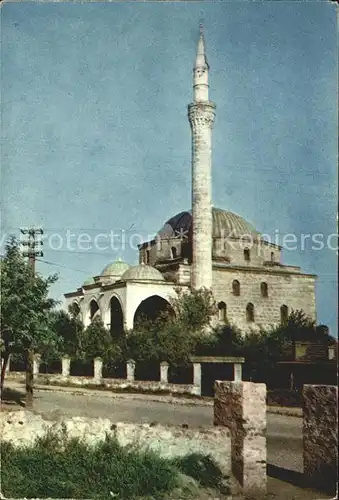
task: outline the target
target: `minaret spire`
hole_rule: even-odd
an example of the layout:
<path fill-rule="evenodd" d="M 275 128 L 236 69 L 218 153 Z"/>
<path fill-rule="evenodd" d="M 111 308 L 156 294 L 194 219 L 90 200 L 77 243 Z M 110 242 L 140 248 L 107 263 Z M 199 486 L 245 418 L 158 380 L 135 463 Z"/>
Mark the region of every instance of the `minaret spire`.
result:
<path fill-rule="evenodd" d="M 212 284 L 212 164 L 212 129 L 215 117 L 215 104 L 209 100 L 209 66 L 207 60 L 202 22 L 199 28 L 199 37 L 195 62 L 193 72 L 193 101 L 188 107 L 188 116 L 192 132 L 192 226 L 193 230 L 192 239 L 192 254 L 191 287 L 195 289 L 206 288 L 211 290 Z"/>
<path fill-rule="evenodd" d="M 200 22 L 199 29 L 199 41 L 198 39 L 196 58 L 193 73 L 193 81 L 194 97 L 194 101 L 208 101 L 208 76 L 209 66 L 207 61 L 203 28 L 203 24 Z"/>

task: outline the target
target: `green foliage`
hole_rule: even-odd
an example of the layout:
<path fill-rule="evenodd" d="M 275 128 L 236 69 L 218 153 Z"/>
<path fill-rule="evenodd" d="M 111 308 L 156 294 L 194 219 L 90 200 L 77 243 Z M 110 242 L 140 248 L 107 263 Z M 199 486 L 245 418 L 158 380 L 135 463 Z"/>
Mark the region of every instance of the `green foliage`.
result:
<path fill-rule="evenodd" d="M 162 459 L 152 452 L 148 451 L 140 451 L 134 447 L 126 448 L 121 447 L 115 439 L 107 437 L 105 441 L 100 442 L 92 446 L 74 439 L 68 440 L 66 436 L 60 438 L 50 433 L 37 441 L 33 447 L 14 448 L 9 442 L 2 445 L 2 489 L 7 497 L 18 498 L 89 498 L 106 500 L 115 496 L 122 499 L 133 499 L 145 495 L 156 495 L 156 498 L 161 498 L 163 492 L 170 491 L 177 486 L 177 470 L 169 460 Z"/>
<path fill-rule="evenodd" d="M 121 355 L 121 346 L 116 342 L 113 343 L 111 335 L 108 329 L 104 325 L 100 318 L 95 318 L 87 328 L 81 332 L 80 341 L 80 357 L 88 360 L 92 360 L 97 357 L 100 357 L 104 360 L 120 359 Z"/>
<path fill-rule="evenodd" d="M 211 318 L 218 311 L 211 291 L 204 288 L 187 292 L 177 288 L 177 296 L 170 301 L 170 303 L 174 311 L 177 323 L 180 323 L 188 332 L 200 332 L 205 328 L 209 326 Z"/>
<path fill-rule="evenodd" d="M 32 349 L 38 352 L 46 346 L 58 346 L 58 338 L 50 327 L 50 312 L 56 304 L 56 301 L 48 297 L 50 287 L 57 279 L 56 274 L 45 278 L 38 274 L 34 277 L 31 268 L 21 255 L 18 243 L 14 237 L 7 242 L 5 256 L 1 262 L 1 320 L 2 350 L 8 352 L 23 352 L 28 349 Z"/>
<path fill-rule="evenodd" d="M 77 357 L 79 350 L 79 344 L 84 327 L 80 319 L 69 314 L 62 310 L 52 311 L 50 315 L 50 320 L 51 328 L 60 340 L 59 350 L 41 354 L 44 359 L 60 357 L 65 354 L 69 355 L 71 357 Z"/>
<path fill-rule="evenodd" d="M 122 447 L 114 437 L 106 436 L 105 440 L 91 445 L 77 439 L 69 439 L 65 429 L 60 435 L 50 431 L 35 441 L 34 445 L 16 448 L 9 442 L 2 443 L 2 490 L 7 497 L 18 498 L 89 498 L 106 500 L 114 496 L 121 499 L 135 499 L 141 497 L 163 498 L 164 494 L 180 486 L 180 473 L 193 478 L 202 486 L 216 489 L 225 495 L 229 493 L 228 484 L 220 469 L 210 457 L 195 453 L 187 456 L 173 459 L 163 459 L 150 450 L 141 451 L 136 445 Z"/>

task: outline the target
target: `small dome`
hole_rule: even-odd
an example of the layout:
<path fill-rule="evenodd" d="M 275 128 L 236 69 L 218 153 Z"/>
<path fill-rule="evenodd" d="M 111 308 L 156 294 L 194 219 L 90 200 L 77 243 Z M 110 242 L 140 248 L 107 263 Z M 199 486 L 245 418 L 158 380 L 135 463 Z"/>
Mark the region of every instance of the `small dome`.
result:
<path fill-rule="evenodd" d="M 224 210 L 212 207 L 213 231 L 212 237 L 216 238 L 229 237 L 239 238 L 248 235 L 255 239 L 260 239 L 260 233 L 255 229 L 253 225 L 237 214 Z M 191 238 L 192 226 L 192 218 L 191 211 L 185 211 L 187 212 L 182 212 L 169 219 L 163 227 L 158 233 L 158 237 L 162 239 L 181 236 Z"/>
<path fill-rule="evenodd" d="M 91 277 L 87 278 L 84 282 L 83 285 L 90 285 L 95 283 L 95 281 L 93 277 Z"/>
<path fill-rule="evenodd" d="M 123 274 L 121 278 L 123 281 L 136 280 L 158 280 L 165 281 L 165 279 L 161 273 L 155 268 L 151 266 L 143 264 L 139 264 L 130 268 Z"/>
<path fill-rule="evenodd" d="M 117 260 L 109 264 L 102 270 L 101 275 L 102 276 L 123 276 L 121 275 L 131 267 L 126 263 L 120 259 Z"/>

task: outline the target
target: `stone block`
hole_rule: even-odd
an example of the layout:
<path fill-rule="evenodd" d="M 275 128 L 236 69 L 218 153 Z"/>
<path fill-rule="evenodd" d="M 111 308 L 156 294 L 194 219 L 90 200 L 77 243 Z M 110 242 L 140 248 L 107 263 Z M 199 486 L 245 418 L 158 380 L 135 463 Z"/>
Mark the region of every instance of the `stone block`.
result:
<path fill-rule="evenodd" d="M 337 464 L 338 466 L 338 390 L 337 386 L 324 385 L 304 385 L 303 390 L 303 448 L 304 470 L 305 479 L 308 484 L 325 490 L 335 494 L 338 482 Z"/>
<path fill-rule="evenodd" d="M 266 385 L 246 382 L 215 381 L 214 413 L 214 425 L 224 426 L 230 429 L 232 446 L 231 452 L 232 464 L 232 471 L 244 494 L 260 498 L 265 496 L 267 491 L 266 458 Z"/>

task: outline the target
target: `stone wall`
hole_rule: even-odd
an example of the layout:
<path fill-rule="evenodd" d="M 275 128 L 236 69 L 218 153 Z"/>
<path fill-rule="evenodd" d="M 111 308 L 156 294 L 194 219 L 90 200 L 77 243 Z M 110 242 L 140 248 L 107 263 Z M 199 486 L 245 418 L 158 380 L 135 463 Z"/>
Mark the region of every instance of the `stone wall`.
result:
<path fill-rule="evenodd" d="M 304 385 L 303 392 L 303 436 L 304 458 L 304 471 L 305 477 L 308 483 L 316 487 L 324 488 L 333 494 L 336 490 L 338 482 L 337 464 L 338 466 L 338 390 L 337 386 L 323 385 Z"/>
<path fill-rule="evenodd" d="M 179 384 L 163 383 L 160 381 L 129 381 L 126 379 L 117 379 L 105 378 L 100 381 L 96 381 L 94 377 L 78 376 L 72 376 L 64 377 L 58 374 L 36 374 L 35 378 L 36 384 L 47 385 L 62 385 L 89 387 L 100 387 L 100 388 L 118 392 L 155 393 L 200 396 L 201 388 L 192 384 Z M 6 380 L 22 381 L 24 384 L 25 376 L 23 372 L 9 372 Z"/>
<path fill-rule="evenodd" d="M 1 441 L 9 441 L 15 446 L 32 444 L 36 438 L 44 435 L 48 429 L 62 434 L 64 429 L 69 437 L 80 438 L 91 444 L 105 439 L 105 435 L 115 436 L 122 447 L 136 443 L 141 449 L 150 448 L 165 458 L 170 458 L 187 455 L 191 453 L 199 453 L 210 456 L 217 463 L 224 474 L 230 477 L 230 470 L 231 444 L 229 430 L 222 428 L 185 428 L 181 427 L 155 424 L 112 423 L 109 419 L 75 417 L 68 419 L 49 421 L 45 420 L 39 415 L 24 410 L 7 413 L 0 413 L 0 433 Z"/>
<path fill-rule="evenodd" d="M 33 365 L 33 372 L 35 381 L 39 384 L 46 385 L 92 386 L 114 391 L 138 392 L 153 393 L 175 394 L 201 396 L 201 368 L 199 363 L 193 363 L 193 379 L 192 384 L 174 384 L 168 382 L 168 374 L 169 364 L 165 362 L 160 363 L 160 381 L 143 381 L 135 380 L 135 363 L 132 359 L 126 363 L 127 367 L 127 379 L 115 378 L 105 378 L 102 376 L 103 362 L 101 358 L 95 358 L 93 361 L 93 376 L 74 376 L 70 375 L 71 359 L 67 356 L 62 357 L 62 373 L 58 374 L 45 374 L 39 373 L 40 356 L 36 354 Z M 6 380 L 13 380 L 25 382 L 25 372 L 14 372 L 9 369 L 7 372 Z"/>
<path fill-rule="evenodd" d="M 287 305 L 289 313 L 293 309 L 301 309 L 312 318 L 316 319 L 315 288 L 315 278 L 312 276 L 294 273 L 287 273 L 263 269 L 258 271 L 247 269 L 218 268 L 214 267 L 213 272 L 213 294 L 217 303 L 223 301 L 227 306 L 227 316 L 230 322 L 237 324 L 240 328 L 248 330 L 252 327 L 261 325 L 266 326 L 280 323 L 280 309 L 281 305 Z M 254 304 L 255 323 L 246 323 L 246 307 L 248 303 Z M 234 296 L 232 289 L 232 280 L 238 280 L 240 284 L 240 296 Z M 260 282 L 268 283 L 268 297 L 261 297 Z"/>

